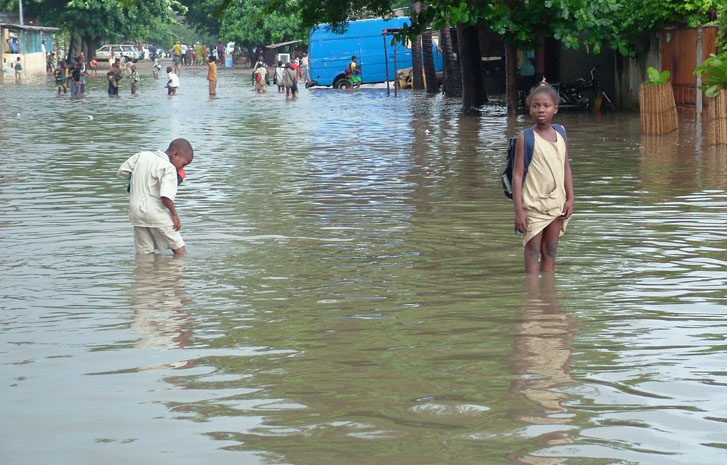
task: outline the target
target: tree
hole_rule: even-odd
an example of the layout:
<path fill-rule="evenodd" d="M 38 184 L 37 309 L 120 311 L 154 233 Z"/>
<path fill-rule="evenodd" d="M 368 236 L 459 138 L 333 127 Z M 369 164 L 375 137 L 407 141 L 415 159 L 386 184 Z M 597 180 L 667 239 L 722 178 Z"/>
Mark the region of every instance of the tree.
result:
<path fill-rule="evenodd" d="M 187 9 L 185 16 L 185 22 L 195 27 L 196 31 L 197 30 L 218 38 L 221 25 L 220 18 L 225 4 L 225 0 L 179 0 Z"/>
<path fill-rule="evenodd" d="M 451 32 L 449 25 L 447 25 L 440 30 L 440 42 L 443 54 L 444 84 L 444 95 L 451 97 L 461 97 L 461 89 L 458 70 L 452 43 Z"/>
<path fill-rule="evenodd" d="M 635 39 L 644 32 L 672 24 L 692 26 L 712 20 L 718 10 L 722 12 L 722 21 L 727 24 L 725 0 L 605 0 L 428 0 L 426 9 L 419 12 L 411 11 L 412 25 L 398 37 L 402 40 L 422 34 L 430 25 L 437 30 L 448 24 L 457 26 L 463 87 L 463 102 L 466 107 L 479 105 L 486 99 L 481 79 L 473 78 L 470 72 L 482 75 L 478 64 L 468 63 L 468 57 L 474 57 L 479 51 L 478 38 L 469 27 L 493 30 L 506 44 L 510 57 L 518 48 L 527 49 L 534 47 L 539 39 L 551 37 L 561 42 L 565 47 L 574 48 L 584 44 L 590 52 L 599 53 L 604 45 L 630 57 L 635 54 Z M 324 21 L 342 29 L 349 17 L 354 17 L 363 12 L 384 16 L 390 13 L 391 7 L 389 0 L 306 0 L 299 4 L 302 22 L 307 27 Z M 513 88 L 509 85 L 508 100 L 511 104 L 510 111 L 514 111 L 516 99 Z M 727 49 L 727 34 L 723 30 L 720 35 L 723 46 Z M 514 73 L 514 60 L 509 59 L 509 75 Z M 270 5 L 274 6 L 290 0 L 271 0 Z"/>
<path fill-rule="evenodd" d="M 425 84 L 427 93 L 437 93 L 439 88 L 436 75 L 434 64 L 433 52 L 432 31 L 428 28 L 422 35 L 422 49 L 423 65 L 426 83 Z"/>
<path fill-rule="evenodd" d="M 238 46 L 246 48 L 251 60 L 255 59 L 254 52 L 255 48 L 273 43 L 295 40 L 307 41 L 308 29 L 304 27 L 297 10 L 298 1 L 294 0 L 283 0 L 275 10 L 269 10 L 268 0 L 231 0 L 220 13 L 220 34 L 226 40 L 235 41 Z"/>
<path fill-rule="evenodd" d="M 467 110 L 480 107 L 487 101 L 487 97 L 483 82 L 481 62 L 481 54 L 479 42 L 479 30 L 477 26 L 467 25 L 460 22 L 457 26 L 457 31 L 461 74 L 463 107 Z"/>
<path fill-rule="evenodd" d="M 415 35 L 409 38 L 411 42 L 412 64 L 412 75 L 413 79 L 412 86 L 413 90 L 422 90 L 424 89 L 422 61 L 421 39 L 419 35 Z M 410 10 L 415 12 L 419 11 L 421 3 L 416 1 L 410 2 Z"/>
<path fill-rule="evenodd" d="M 184 13 L 186 9 L 175 0 L 144 0 L 132 1 L 106 0 L 24 0 L 24 9 L 28 15 L 37 16 L 42 24 L 62 28 L 71 35 L 69 57 L 84 51 L 87 57 L 92 58 L 102 39 L 120 36 L 132 41 L 141 40 L 154 31 L 163 30 L 176 21 L 175 15 Z M 4 6 L 11 6 L 17 0 L 5 1 Z"/>

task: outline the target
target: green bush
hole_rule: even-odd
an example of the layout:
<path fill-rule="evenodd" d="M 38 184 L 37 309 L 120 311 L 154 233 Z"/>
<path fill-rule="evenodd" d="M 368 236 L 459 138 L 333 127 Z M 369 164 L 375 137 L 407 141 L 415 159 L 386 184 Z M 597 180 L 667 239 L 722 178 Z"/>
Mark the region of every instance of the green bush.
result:
<path fill-rule="evenodd" d="M 660 72 L 654 67 L 648 67 L 647 72 L 649 79 L 645 83 L 649 85 L 662 85 L 667 83 L 670 77 L 670 72 L 667 70 Z"/>
<path fill-rule="evenodd" d="M 702 85 L 698 87 L 709 97 L 716 97 L 719 93 L 721 89 L 727 89 L 727 55 L 718 56 L 713 54 L 704 63 L 695 69 L 694 74 L 702 76 Z"/>

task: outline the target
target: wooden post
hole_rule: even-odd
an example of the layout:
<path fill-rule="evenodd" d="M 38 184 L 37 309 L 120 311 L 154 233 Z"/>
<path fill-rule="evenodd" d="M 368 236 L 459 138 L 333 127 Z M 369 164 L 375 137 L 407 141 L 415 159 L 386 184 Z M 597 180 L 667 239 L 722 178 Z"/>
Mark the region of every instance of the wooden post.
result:
<path fill-rule="evenodd" d="M 386 43 L 386 35 L 385 30 L 382 34 L 384 50 L 385 62 L 386 83 L 387 87 L 387 97 L 390 96 L 389 76 L 388 67 L 388 57 Z"/>
<path fill-rule="evenodd" d="M 397 48 L 395 45 L 394 47 L 393 63 L 394 67 L 394 93 L 395 97 L 398 97 L 398 87 L 397 66 Z"/>
<path fill-rule="evenodd" d="M 697 122 L 701 121 L 701 114 L 703 110 L 703 92 L 698 89 L 702 84 L 702 77 L 698 74 L 696 77 L 696 81 L 695 85 L 696 89 L 696 112 Z M 703 61 L 703 29 L 701 26 L 697 28 L 697 34 L 696 67 L 702 65 Z"/>

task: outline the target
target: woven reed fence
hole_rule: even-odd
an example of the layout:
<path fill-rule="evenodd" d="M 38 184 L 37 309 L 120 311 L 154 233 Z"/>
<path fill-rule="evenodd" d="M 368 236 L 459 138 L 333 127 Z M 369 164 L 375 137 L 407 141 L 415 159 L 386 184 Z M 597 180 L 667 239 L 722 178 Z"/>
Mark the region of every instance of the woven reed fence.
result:
<path fill-rule="evenodd" d="M 677 110 L 671 83 L 667 83 L 662 85 L 644 84 L 640 84 L 639 100 L 640 104 L 641 124 L 642 134 L 667 134 L 677 130 L 678 122 Z"/>
<path fill-rule="evenodd" d="M 727 90 L 722 89 L 717 97 L 710 100 L 708 107 L 708 145 L 727 145 Z"/>

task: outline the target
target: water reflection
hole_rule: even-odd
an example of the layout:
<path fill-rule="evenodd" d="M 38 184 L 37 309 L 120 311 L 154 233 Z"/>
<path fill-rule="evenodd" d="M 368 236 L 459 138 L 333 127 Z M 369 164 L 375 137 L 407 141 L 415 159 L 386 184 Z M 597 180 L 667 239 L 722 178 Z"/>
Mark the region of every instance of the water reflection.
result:
<path fill-rule="evenodd" d="M 139 336 L 134 346 L 140 348 L 151 348 L 168 349 L 183 348 L 189 344 L 190 328 L 194 323 L 190 316 L 183 309 L 190 301 L 184 294 L 181 282 L 185 258 L 155 254 L 136 254 L 133 283 L 129 290 L 132 301 L 133 319 L 130 326 Z"/>
<path fill-rule="evenodd" d="M 574 442 L 563 429 L 553 425 L 570 425 L 573 415 L 568 413 L 565 403 L 569 396 L 561 389 L 575 383 L 571 375 L 571 366 L 573 362 L 571 344 L 575 336 L 574 320 L 572 314 L 566 313 L 557 295 L 555 273 L 541 275 L 535 274 L 525 275 L 525 286 L 526 292 L 524 304 L 519 313 L 519 321 L 515 326 L 516 335 L 512 359 L 520 377 L 511 385 L 511 390 L 521 395 L 529 401 L 531 406 L 515 416 L 516 420 L 535 425 L 552 425 L 544 430 L 540 429 L 539 441 L 543 447 L 570 444 Z M 542 457 L 526 454 L 513 457 L 517 462 L 536 465 L 555 465 L 565 462 L 565 458 Z"/>

